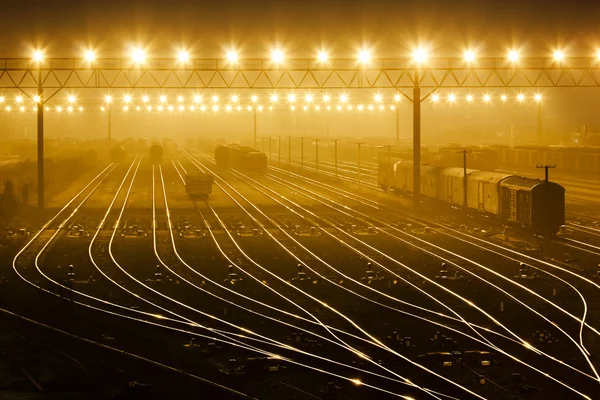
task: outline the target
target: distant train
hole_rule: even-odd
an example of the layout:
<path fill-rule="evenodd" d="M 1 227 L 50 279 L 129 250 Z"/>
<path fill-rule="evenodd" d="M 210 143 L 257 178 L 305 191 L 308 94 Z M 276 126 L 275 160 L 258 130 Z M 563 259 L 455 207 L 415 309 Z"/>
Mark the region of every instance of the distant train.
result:
<path fill-rule="evenodd" d="M 422 195 L 429 198 L 495 215 L 504 221 L 517 224 L 535 231 L 556 233 L 565 222 L 565 189 L 557 183 L 534 179 L 503 173 L 467 169 L 467 205 L 464 204 L 464 172 L 462 168 L 446 168 L 425 164 L 420 169 Z M 388 161 L 380 159 L 378 171 L 378 184 L 380 188 L 400 193 L 413 193 L 413 161 Z"/>
<path fill-rule="evenodd" d="M 214 177 L 212 175 L 204 173 L 196 173 L 192 174 L 187 174 L 185 179 L 186 185 L 186 191 L 190 196 L 194 198 L 205 199 L 212 193 L 212 186 L 214 181 Z"/>
<path fill-rule="evenodd" d="M 267 156 L 263 153 L 246 146 L 234 145 L 218 146 L 215 150 L 215 161 L 218 166 L 225 168 L 234 168 L 242 170 L 255 171 L 264 171 L 267 167 Z"/>
<path fill-rule="evenodd" d="M 158 144 L 152 144 L 154 145 L 150 146 L 149 152 L 150 160 L 153 164 L 158 164 L 156 165 L 162 164 L 163 160 L 163 147 Z"/>

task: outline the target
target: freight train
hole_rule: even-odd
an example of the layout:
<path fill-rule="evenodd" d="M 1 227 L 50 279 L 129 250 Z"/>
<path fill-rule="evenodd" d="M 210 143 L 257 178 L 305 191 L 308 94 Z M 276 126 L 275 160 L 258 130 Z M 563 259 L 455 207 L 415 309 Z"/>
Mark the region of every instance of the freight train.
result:
<path fill-rule="evenodd" d="M 186 192 L 193 198 L 203 199 L 207 199 L 212 192 L 212 186 L 214 181 L 214 177 L 212 175 L 204 173 L 195 173 L 191 174 L 187 174 L 185 179 L 186 187 Z"/>
<path fill-rule="evenodd" d="M 246 146 L 233 145 L 219 146 L 215 149 L 215 161 L 218 166 L 224 168 L 232 168 L 250 171 L 264 171 L 267 167 L 267 158 L 266 154 Z"/>
<path fill-rule="evenodd" d="M 486 214 L 493 215 L 505 222 L 515 224 L 537 232 L 556 233 L 565 222 L 565 189 L 557 183 L 541 180 L 521 177 L 511 174 L 467 169 L 467 192 L 465 205 L 465 183 L 464 170 L 460 168 L 445 168 L 424 163 L 420 170 L 422 196 L 450 204 L 476 210 Z M 378 174 L 378 184 L 381 189 L 408 194 L 413 193 L 413 161 L 387 161 L 382 158 L 379 163 Z"/>

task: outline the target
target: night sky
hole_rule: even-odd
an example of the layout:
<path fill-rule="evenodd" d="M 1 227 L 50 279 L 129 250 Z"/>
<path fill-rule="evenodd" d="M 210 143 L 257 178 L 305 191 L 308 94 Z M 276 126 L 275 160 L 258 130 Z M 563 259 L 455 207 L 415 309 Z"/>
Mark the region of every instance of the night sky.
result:
<path fill-rule="evenodd" d="M 234 44 L 242 49 L 245 55 L 263 55 L 276 43 L 284 44 L 289 53 L 300 56 L 314 54 L 314 49 L 324 45 L 331 49 L 332 55 L 350 56 L 363 44 L 371 45 L 378 55 L 392 56 L 407 52 L 412 43 L 423 41 L 431 43 L 437 54 L 461 54 L 464 47 L 474 43 L 482 52 L 493 56 L 516 43 L 533 55 L 547 55 L 556 45 L 564 46 L 572 52 L 592 53 L 598 43 L 600 5 L 598 1 L 518 0 L 492 1 L 488 0 L 470 1 L 427 0 L 417 1 L 391 0 L 330 0 L 312 1 L 286 0 L 185 1 L 181 0 L 159 1 L 150 0 L 122 1 L 109 0 L 99 1 L 32 0 L 27 2 L 3 1 L 0 10 L 1 55 L 6 56 L 25 56 L 33 44 L 43 45 L 51 56 L 69 56 L 80 53 L 82 48 L 92 44 L 102 56 L 123 56 L 129 44 L 138 43 L 150 46 L 155 55 L 170 55 L 174 47 L 184 44 L 192 49 L 195 56 L 221 56 L 223 47 Z"/>

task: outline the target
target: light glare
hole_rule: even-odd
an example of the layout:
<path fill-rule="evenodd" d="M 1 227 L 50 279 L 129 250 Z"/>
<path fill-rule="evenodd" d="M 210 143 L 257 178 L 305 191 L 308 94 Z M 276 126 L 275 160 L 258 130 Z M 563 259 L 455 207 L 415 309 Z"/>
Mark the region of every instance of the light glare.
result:
<path fill-rule="evenodd" d="M 413 60 L 418 63 L 422 63 L 426 61 L 428 57 L 427 51 L 423 48 L 418 48 L 414 50 L 413 49 L 412 56 Z"/>
<path fill-rule="evenodd" d="M 328 61 L 328 53 L 324 51 L 319 51 L 317 57 L 319 62 L 324 63 Z"/>
<path fill-rule="evenodd" d="M 92 62 L 96 60 L 96 55 L 94 51 L 92 50 L 87 50 L 85 54 L 85 58 L 88 62 Z"/>
<path fill-rule="evenodd" d="M 231 63 L 237 63 L 239 59 L 239 56 L 237 52 L 233 50 L 229 50 L 228 52 L 227 50 L 227 56 L 226 54 L 227 60 Z"/>
<path fill-rule="evenodd" d="M 178 52 L 178 57 L 179 61 L 183 63 L 188 62 L 190 57 L 188 52 L 184 50 L 182 50 Z"/>
<path fill-rule="evenodd" d="M 472 62 L 475 60 L 476 56 L 475 52 L 472 50 L 466 50 L 464 54 L 464 58 L 466 62 Z"/>
<path fill-rule="evenodd" d="M 367 50 L 360 50 L 358 56 L 358 60 L 363 64 L 365 64 L 369 62 L 371 58 L 371 55 L 369 51 Z"/>
<path fill-rule="evenodd" d="M 284 59 L 284 55 L 282 51 L 278 49 L 271 51 L 271 57 L 273 62 L 277 64 L 278 64 L 282 63 Z"/>
<path fill-rule="evenodd" d="M 536 102 L 541 102 L 542 98 L 542 95 L 540 93 L 536 93 L 538 94 L 535 94 L 534 98 Z"/>
<path fill-rule="evenodd" d="M 105 103 L 110 104 L 112 101 L 112 96 L 110 95 L 106 95 L 105 98 Z"/>
<path fill-rule="evenodd" d="M 555 50 L 553 53 L 553 57 L 555 61 L 563 61 L 564 57 L 564 52 L 561 50 Z"/>
<path fill-rule="evenodd" d="M 132 60 L 136 63 L 141 63 L 145 62 L 146 58 L 146 55 L 143 49 L 137 48 L 132 52 Z"/>
<path fill-rule="evenodd" d="M 41 62 L 44 58 L 44 55 L 42 51 L 40 50 L 35 50 L 33 54 L 33 60 L 37 62 Z"/>
<path fill-rule="evenodd" d="M 511 50 L 508 55 L 509 60 L 512 62 L 516 62 L 519 60 L 520 56 L 518 51 L 516 50 Z"/>

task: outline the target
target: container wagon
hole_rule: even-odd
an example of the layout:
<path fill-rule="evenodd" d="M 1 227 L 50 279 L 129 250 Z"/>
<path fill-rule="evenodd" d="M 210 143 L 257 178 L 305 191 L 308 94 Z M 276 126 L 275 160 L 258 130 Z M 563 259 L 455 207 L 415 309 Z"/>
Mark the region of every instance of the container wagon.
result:
<path fill-rule="evenodd" d="M 158 164 L 162 164 L 163 158 L 163 147 L 157 144 L 153 144 L 149 149 L 150 159 L 152 163 L 158 165 Z"/>
<path fill-rule="evenodd" d="M 197 173 L 193 174 L 187 174 L 185 179 L 186 185 L 186 191 L 192 198 L 201 199 L 207 199 L 212 192 L 212 186 L 214 181 L 214 177 L 212 175 L 204 173 Z"/>

